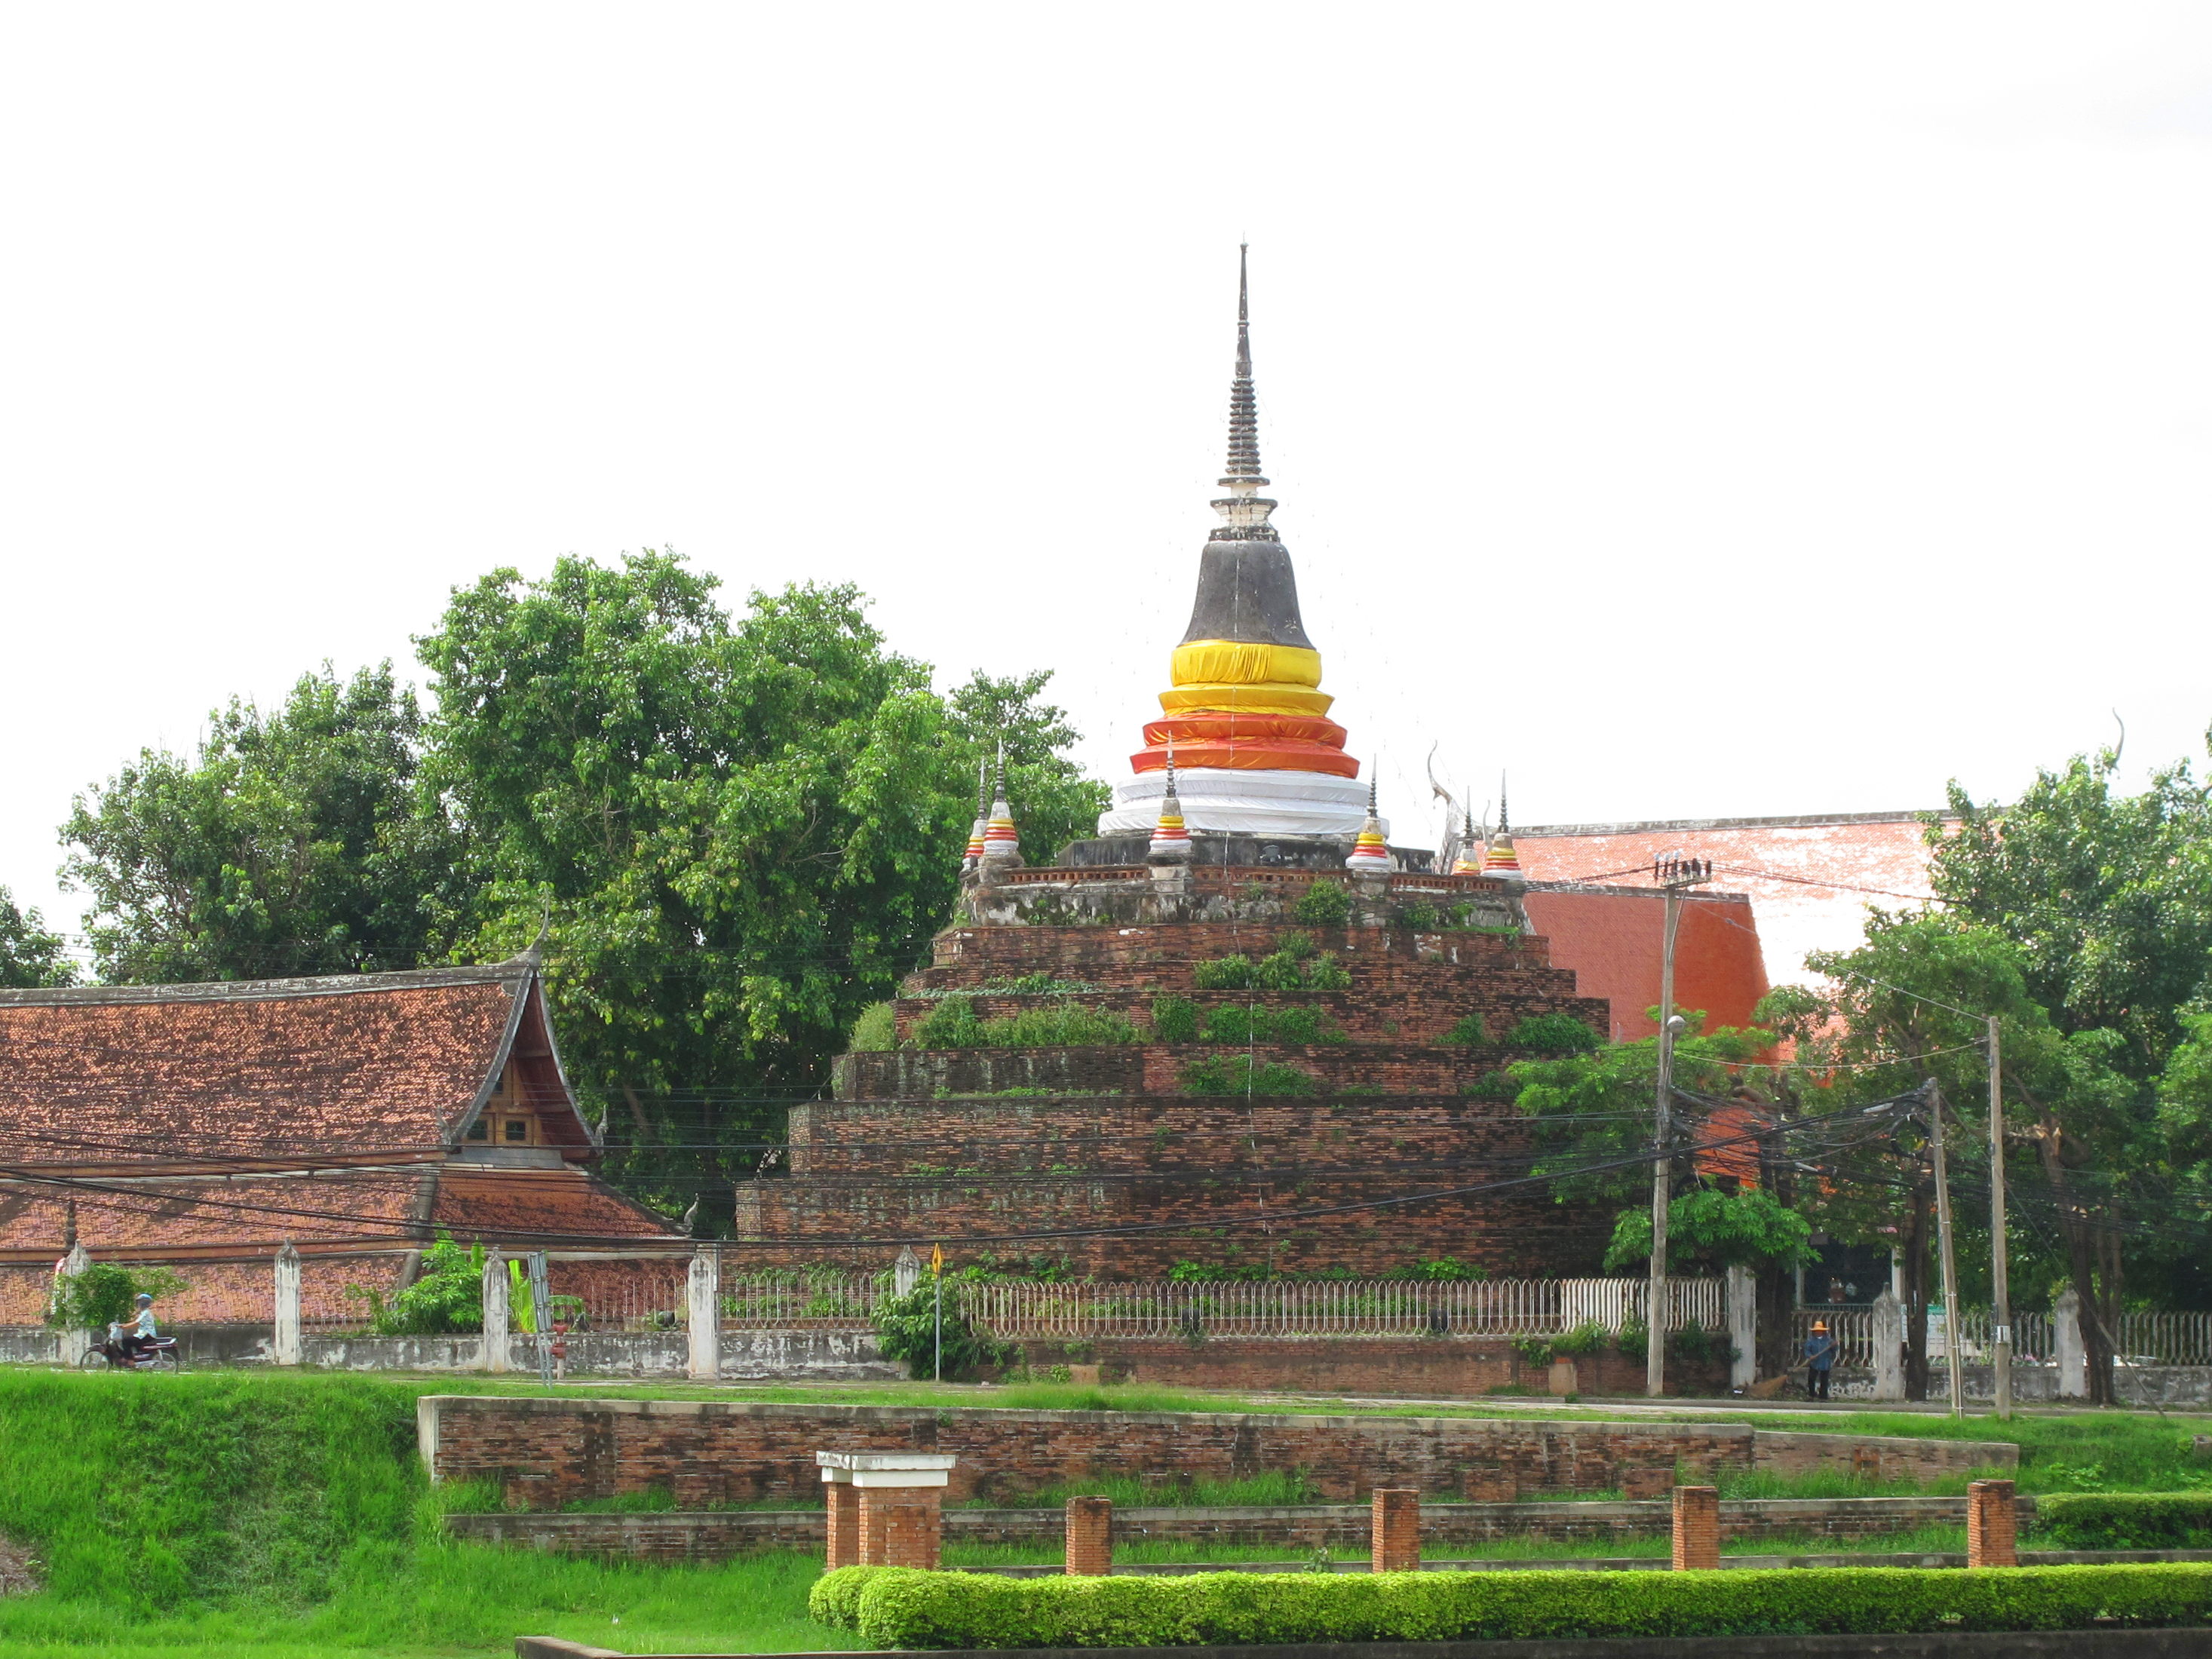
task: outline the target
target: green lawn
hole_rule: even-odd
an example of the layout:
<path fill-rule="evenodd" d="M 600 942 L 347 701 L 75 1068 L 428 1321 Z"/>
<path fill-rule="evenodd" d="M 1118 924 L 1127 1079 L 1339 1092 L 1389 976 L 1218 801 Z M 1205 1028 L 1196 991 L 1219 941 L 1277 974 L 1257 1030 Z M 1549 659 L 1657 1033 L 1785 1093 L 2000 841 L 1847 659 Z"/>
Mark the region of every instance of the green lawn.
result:
<path fill-rule="evenodd" d="M 822 1650 L 850 1639 L 812 1626 L 804 1607 L 818 1559 L 787 1551 L 701 1568 L 617 1565 L 451 1542 L 437 1530 L 438 1510 L 480 1494 L 431 1494 L 414 1449 L 414 1401 L 424 1392 L 544 1392 L 534 1385 L 470 1379 L 206 1372 L 174 1376 L 80 1375 L 21 1368 L 0 1370 L 0 1534 L 36 1553 L 50 1581 L 44 1593 L 0 1599 L 0 1657 L 72 1652 L 390 1656 L 392 1659 L 505 1653 L 517 1633 L 540 1632 L 635 1651 Z M 2206 1483 L 2209 1471 L 2186 1460 L 2191 1423 L 2145 1413 L 2019 1418 L 2011 1425 L 1911 1414 L 1743 1414 L 1772 1428 L 2019 1439 L 2024 1449 L 2023 1484 L 2030 1489 L 2172 1489 Z M 1291 1404 L 1135 1388 L 937 1389 L 923 1384 L 865 1388 L 631 1389 L 583 1383 L 561 1393 L 1096 1409 L 1291 1410 Z M 1283 1501 L 1296 1492 L 1294 1471 L 1177 1496 L 1219 1502 Z M 1130 1543 L 1128 1559 L 1269 1559 L 1254 1547 Z M 1502 1544 L 1492 1550 L 1540 1556 L 1658 1553 L 1661 1540 L 1564 1546 Z M 1528 1416 L 1474 1406 L 1404 1408 L 1423 1415 Z M 1889 1547 L 1957 1547 L 1947 1533 Z M 1133 1486 L 1124 1499 L 1158 1504 L 1162 1493 Z M 1573 1414 L 1606 1417 L 1595 1404 Z"/>

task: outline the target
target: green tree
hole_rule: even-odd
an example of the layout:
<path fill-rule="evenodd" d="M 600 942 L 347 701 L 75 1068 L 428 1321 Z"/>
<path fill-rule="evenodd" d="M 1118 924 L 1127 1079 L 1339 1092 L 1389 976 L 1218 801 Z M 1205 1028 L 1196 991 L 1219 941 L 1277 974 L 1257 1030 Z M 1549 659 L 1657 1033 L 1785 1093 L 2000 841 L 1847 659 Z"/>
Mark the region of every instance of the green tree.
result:
<path fill-rule="evenodd" d="M 1949 1143 L 1963 1291 L 1984 1278 L 1987 1117 L 1986 1015 L 1998 1016 L 2002 1033 L 2006 1143 L 2029 1155 L 2008 1165 L 2017 1220 L 2057 1242 L 2057 1252 L 2021 1251 L 2022 1290 L 2033 1283 L 2038 1263 L 2072 1281 L 2083 1303 L 2094 1395 L 2109 1397 L 2112 1347 L 2124 1281 L 2111 1211 L 2145 1159 L 2155 1163 L 2154 1124 L 2145 1091 L 2113 1064 L 2124 1041 L 2106 1030 L 2064 1031 L 2031 993 L 2029 951 L 2000 931 L 1949 912 L 1874 913 L 1859 948 L 1809 956 L 1807 965 L 1830 980 L 1825 990 L 1787 989 L 1770 996 L 1760 1014 L 1797 1041 L 1798 1075 L 1826 1098 L 1826 1109 L 1897 1095 L 1933 1079 L 1955 1124 Z M 1925 1309 L 1931 1281 L 1935 1190 L 1923 1116 L 1885 1134 L 1826 1154 L 1811 1202 L 1820 1224 L 1838 1236 L 1901 1250 L 1908 1321 L 1907 1392 L 1924 1398 L 1926 1381 Z"/>
<path fill-rule="evenodd" d="M 2011 804 L 1977 804 L 1954 782 L 1948 792 L 1956 826 L 1929 826 L 1932 889 L 1954 915 L 1990 928 L 2019 945 L 2026 992 L 2062 1032 L 2110 1031 L 2122 1039 L 2111 1060 L 2130 1077 L 2153 1078 L 2183 1035 L 2182 1011 L 2204 997 L 2212 969 L 2212 791 L 2194 779 L 2186 762 L 2157 773 L 2142 794 L 2123 795 L 2112 787 L 2118 750 L 2075 757 L 2061 771 L 2039 771 L 2034 784 Z"/>
<path fill-rule="evenodd" d="M 458 836 L 416 784 L 422 751 L 422 720 L 410 689 L 397 683 L 388 662 L 341 681 L 328 669 L 303 676 L 273 714 L 237 700 L 213 714 L 196 760 L 152 750 L 77 800 L 63 836 L 72 846 L 64 876 L 92 897 L 89 930 L 101 978 L 111 982 L 161 982 L 412 968 L 439 955 L 453 929 L 459 866 Z"/>
<path fill-rule="evenodd" d="M 704 1231 L 726 1224 L 730 1179 L 752 1167 L 758 1144 L 781 1133 L 784 1102 L 815 1091 L 859 1013 L 887 995 L 950 914 L 974 806 L 976 763 L 1005 744 L 1016 808 L 1038 851 L 1085 830 L 1103 799 L 1058 751 L 1073 737 L 1060 710 L 1039 701 L 1046 678 L 975 679 L 945 698 L 932 690 L 927 665 L 889 651 L 849 586 L 756 592 L 734 621 L 717 604 L 714 580 L 671 554 L 646 552 L 610 566 L 568 557 L 538 583 L 502 569 L 455 593 L 439 629 L 417 642 L 437 681 L 432 782 L 470 829 L 481 898 L 468 952 L 504 955 L 547 929 L 547 968 L 572 1079 L 618 1113 L 617 1178 L 674 1214 L 699 1199 Z"/>
<path fill-rule="evenodd" d="M 5 887 L 0 887 L 0 988 L 37 988 L 68 986 L 76 982 L 76 969 L 66 955 L 66 943 L 61 936 L 46 930 L 39 911 L 20 909 Z"/>

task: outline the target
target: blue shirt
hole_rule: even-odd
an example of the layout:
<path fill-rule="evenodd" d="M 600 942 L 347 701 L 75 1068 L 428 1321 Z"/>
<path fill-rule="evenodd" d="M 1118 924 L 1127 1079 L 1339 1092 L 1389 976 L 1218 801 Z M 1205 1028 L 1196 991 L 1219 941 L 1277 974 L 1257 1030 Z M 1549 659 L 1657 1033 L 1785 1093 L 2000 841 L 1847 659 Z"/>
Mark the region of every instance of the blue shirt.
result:
<path fill-rule="evenodd" d="M 1838 1347 L 1832 1334 L 1820 1333 L 1810 1336 L 1805 1351 L 1811 1370 L 1826 1370 L 1832 1368 Z"/>

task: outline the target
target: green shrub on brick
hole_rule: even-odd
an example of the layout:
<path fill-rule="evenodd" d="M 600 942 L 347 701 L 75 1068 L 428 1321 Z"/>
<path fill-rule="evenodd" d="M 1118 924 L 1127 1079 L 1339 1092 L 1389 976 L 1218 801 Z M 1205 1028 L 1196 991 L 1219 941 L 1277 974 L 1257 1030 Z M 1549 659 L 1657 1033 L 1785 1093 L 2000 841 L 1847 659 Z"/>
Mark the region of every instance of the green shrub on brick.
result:
<path fill-rule="evenodd" d="M 1211 1574 L 1179 1577 L 1063 1577 L 1018 1580 L 963 1573 L 885 1570 L 869 1580 L 858 1595 L 858 1633 L 875 1647 L 915 1649 L 1022 1649 L 1634 1638 L 1699 1638 L 1735 1635 L 2089 1629 L 2099 1623 L 2189 1627 L 2212 1622 L 2212 1565 L 2157 1565 L 1976 1571 L 1917 1569 L 1826 1569 L 1674 1572 L 1428 1572 L 1370 1575 Z"/>
<path fill-rule="evenodd" d="M 1188 1065 L 1180 1074 L 1183 1091 L 1191 1095 L 1298 1095 L 1316 1092 L 1320 1081 L 1312 1074 L 1293 1066 L 1274 1062 L 1253 1063 L 1250 1056 L 1240 1054 L 1224 1058 L 1208 1057 Z"/>
<path fill-rule="evenodd" d="M 878 1575 L 889 1571 L 908 1571 L 874 1565 L 852 1565 L 824 1573 L 809 1590 L 808 1612 L 816 1621 L 836 1629 L 852 1631 L 859 1627 L 859 1597 L 868 1583 Z"/>
<path fill-rule="evenodd" d="M 1526 1017 L 1516 1025 L 1507 1040 L 1510 1046 L 1550 1054 L 1581 1053 L 1596 1049 L 1603 1044 L 1601 1036 L 1586 1024 L 1569 1014 L 1547 1013 Z"/>
<path fill-rule="evenodd" d="M 1179 1042 L 1197 1041 L 1200 1028 L 1199 1012 L 1194 1002 L 1188 998 L 1172 995 L 1155 997 L 1152 1005 L 1152 1036 L 1156 1042 Z"/>
<path fill-rule="evenodd" d="M 2047 1495 L 2037 1498 L 2037 1530 L 2059 1547 L 2076 1549 L 2136 1549 L 2212 1547 L 2212 1491 L 2180 1493 L 2079 1493 Z"/>
<path fill-rule="evenodd" d="M 1318 879 L 1310 884 L 1292 907 L 1292 919 L 1303 924 L 1320 926 L 1341 926 L 1348 921 L 1351 913 L 1351 894 L 1340 882 Z"/>
<path fill-rule="evenodd" d="M 1198 989 L 1240 989 L 1250 988 L 1253 983 L 1254 965 L 1249 957 L 1240 952 L 1216 959 L 1194 963 L 1193 969 L 1193 984 Z"/>
<path fill-rule="evenodd" d="M 1459 1045 L 1476 1045 L 1486 1043 L 1489 1040 L 1484 1018 L 1479 1014 L 1469 1014 L 1461 1018 L 1445 1035 L 1443 1040 L 1446 1043 Z"/>

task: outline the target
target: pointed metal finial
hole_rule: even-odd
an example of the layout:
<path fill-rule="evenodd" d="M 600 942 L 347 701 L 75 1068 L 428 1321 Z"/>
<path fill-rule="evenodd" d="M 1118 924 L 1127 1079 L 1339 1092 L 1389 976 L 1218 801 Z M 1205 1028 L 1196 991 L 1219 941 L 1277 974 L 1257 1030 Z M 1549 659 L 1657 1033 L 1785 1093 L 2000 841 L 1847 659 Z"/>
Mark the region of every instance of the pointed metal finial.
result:
<path fill-rule="evenodd" d="M 990 803 L 990 763 L 988 758 L 979 757 L 977 820 L 988 820 Z"/>
<path fill-rule="evenodd" d="M 1506 774 L 1501 769 L 1499 804 L 1499 833 L 1504 834 L 1510 830 L 1510 822 L 1507 806 L 1506 787 Z"/>
<path fill-rule="evenodd" d="M 1240 244 L 1240 261 L 1236 367 L 1232 385 L 1226 475 L 1220 480 L 1222 486 L 1248 495 L 1269 482 L 1262 474 L 1257 441 L 1256 406 L 1249 339 L 1248 246 Z"/>

